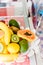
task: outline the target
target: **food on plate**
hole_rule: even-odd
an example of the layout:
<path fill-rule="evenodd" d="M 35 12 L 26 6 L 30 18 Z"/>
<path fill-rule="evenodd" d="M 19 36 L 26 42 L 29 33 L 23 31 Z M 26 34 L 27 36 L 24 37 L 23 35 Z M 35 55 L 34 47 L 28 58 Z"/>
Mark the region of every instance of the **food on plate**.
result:
<path fill-rule="evenodd" d="M 14 61 L 16 59 L 18 58 L 16 57 L 20 56 L 18 55 L 27 51 L 29 47 L 29 43 L 27 42 L 33 41 L 35 39 L 35 35 L 32 31 L 31 33 L 31 30 L 20 30 L 20 27 L 18 23 L 15 19 L 11 19 L 8 24 L 8 26 L 5 22 L 4 24 L 3 21 L 0 21 L 0 59 L 1 57 L 0 61 L 7 61 L 5 62 L 10 61 Z"/>
<path fill-rule="evenodd" d="M 18 53 L 20 49 L 20 48 L 19 44 L 15 43 L 11 43 L 9 44 L 7 50 L 8 48 L 9 53 Z"/>
<path fill-rule="evenodd" d="M 28 45 L 28 41 L 24 39 L 19 42 L 20 46 L 20 52 L 26 52 L 28 50 L 29 46 Z"/>
<path fill-rule="evenodd" d="M 0 23 L 0 29 L 4 31 L 5 35 L 4 33 L 4 40 L 6 45 L 8 45 L 10 41 L 11 33 L 10 35 L 9 29 L 6 24 L 5 24 L 1 22 Z"/>
<path fill-rule="evenodd" d="M 12 34 L 11 38 L 11 42 L 19 42 L 19 38 L 16 34 Z"/>
<path fill-rule="evenodd" d="M 11 19 L 9 22 L 9 26 L 13 26 L 19 28 L 20 30 L 20 27 L 18 23 L 15 19 Z"/>
<path fill-rule="evenodd" d="M 34 33 L 29 30 L 19 30 L 17 33 L 18 36 L 29 41 L 29 42 L 33 42 L 31 41 L 35 40 L 36 37 Z"/>
<path fill-rule="evenodd" d="M 16 32 L 20 29 L 14 26 L 9 27 L 12 29 L 14 33 L 18 33 Z"/>

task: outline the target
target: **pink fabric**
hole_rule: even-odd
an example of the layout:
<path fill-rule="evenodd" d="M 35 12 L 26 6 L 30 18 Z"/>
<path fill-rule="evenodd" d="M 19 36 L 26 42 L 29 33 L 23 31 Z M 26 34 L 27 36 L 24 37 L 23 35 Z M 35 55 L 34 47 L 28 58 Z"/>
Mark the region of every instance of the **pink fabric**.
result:
<path fill-rule="evenodd" d="M 14 16 L 14 6 L 11 6 L 6 8 L 7 9 L 6 13 L 7 11 L 7 16 Z"/>
<path fill-rule="evenodd" d="M 7 16 L 7 13 L 6 10 L 7 12 L 6 8 L 0 8 L 0 16 Z"/>
<path fill-rule="evenodd" d="M 0 8 L 0 16 L 14 16 L 14 6 L 10 6 L 5 8 Z"/>

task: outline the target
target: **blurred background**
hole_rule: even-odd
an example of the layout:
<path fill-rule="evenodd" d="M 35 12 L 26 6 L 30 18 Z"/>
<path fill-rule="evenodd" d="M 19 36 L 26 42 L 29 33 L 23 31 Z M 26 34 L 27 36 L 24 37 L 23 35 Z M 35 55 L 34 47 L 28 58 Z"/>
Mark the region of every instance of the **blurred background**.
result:
<path fill-rule="evenodd" d="M 43 59 L 43 0 L 0 0 L 0 19 L 2 19 L 2 20 L 7 20 L 8 21 L 9 18 L 12 18 L 12 17 L 15 18 L 19 22 L 20 21 L 19 25 L 20 24 L 20 26 L 22 26 L 22 29 L 24 29 L 26 26 L 28 28 L 31 30 L 38 36 L 39 39 L 40 39 L 40 45 L 39 45 L 39 48 L 40 48 L 40 54 L 42 59 Z M 38 63 L 38 65 L 41 63 Z M 38 58 L 39 55 L 37 57 Z M 39 59 L 38 60 L 40 62 Z M 32 61 L 33 62 L 33 61 Z M 43 63 L 43 62 L 42 63 Z M 36 64 L 35 64 L 36 65 Z M 43 65 L 43 64 L 42 65 Z"/>

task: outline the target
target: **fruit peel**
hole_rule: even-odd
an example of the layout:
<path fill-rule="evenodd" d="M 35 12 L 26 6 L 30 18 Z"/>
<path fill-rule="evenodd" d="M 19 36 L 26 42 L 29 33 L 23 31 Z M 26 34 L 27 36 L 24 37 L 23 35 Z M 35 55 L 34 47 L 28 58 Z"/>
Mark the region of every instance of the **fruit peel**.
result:
<path fill-rule="evenodd" d="M 1 22 L 0 23 L 0 29 L 4 31 L 5 35 L 4 33 L 4 40 L 6 45 L 8 45 L 10 43 L 10 39 L 11 35 L 9 31 L 9 29 L 7 25 Z"/>

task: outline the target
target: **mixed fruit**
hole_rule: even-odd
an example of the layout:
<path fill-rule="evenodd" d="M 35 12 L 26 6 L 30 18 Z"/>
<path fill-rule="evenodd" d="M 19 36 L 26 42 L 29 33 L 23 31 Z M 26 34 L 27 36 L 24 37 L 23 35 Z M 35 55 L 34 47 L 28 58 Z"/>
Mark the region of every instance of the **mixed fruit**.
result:
<path fill-rule="evenodd" d="M 28 42 L 25 38 L 19 37 L 18 34 L 17 34 L 20 29 L 20 27 L 17 21 L 13 19 L 11 19 L 8 24 L 7 26 L 4 21 L 0 21 L 0 54 L 14 54 L 23 53 L 27 51 L 29 47 Z"/>

